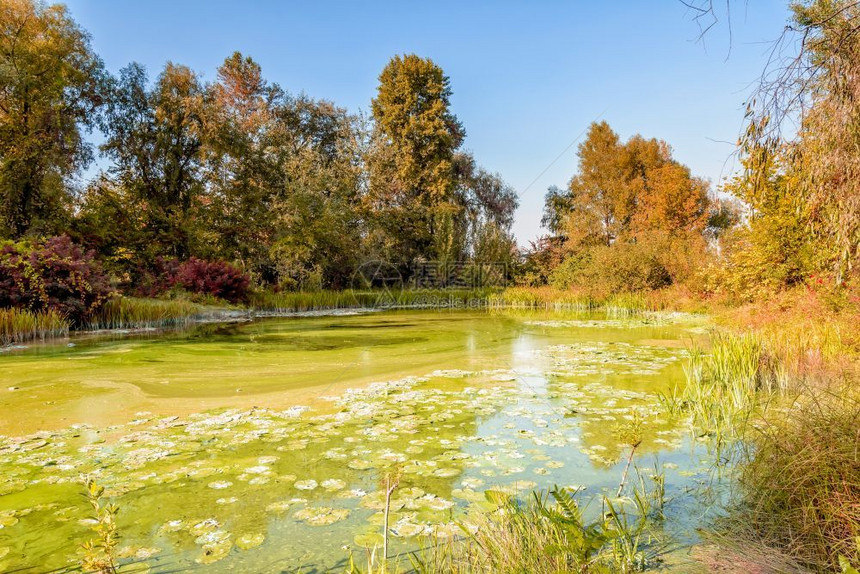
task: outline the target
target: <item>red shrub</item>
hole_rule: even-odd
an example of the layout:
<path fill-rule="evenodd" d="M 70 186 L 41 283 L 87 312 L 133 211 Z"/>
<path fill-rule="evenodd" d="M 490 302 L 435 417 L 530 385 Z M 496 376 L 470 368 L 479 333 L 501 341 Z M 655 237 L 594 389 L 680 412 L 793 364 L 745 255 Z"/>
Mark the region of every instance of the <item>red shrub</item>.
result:
<path fill-rule="evenodd" d="M 250 278 L 239 268 L 223 261 L 208 261 L 192 258 L 178 266 L 177 270 L 171 273 L 170 283 L 175 286 L 179 286 L 194 293 L 207 294 L 221 298 L 234 303 L 246 299 Z"/>
<path fill-rule="evenodd" d="M 16 307 L 39 311 L 53 310 L 65 316 L 73 326 L 80 326 L 111 296 L 112 292 L 109 281 L 91 252 L 84 251 L 82 247 L 72 242 L 68 236 L 62 235 L 35 244 L 19 243 L 5 243 L 0 248 L 0 307 Z"/>

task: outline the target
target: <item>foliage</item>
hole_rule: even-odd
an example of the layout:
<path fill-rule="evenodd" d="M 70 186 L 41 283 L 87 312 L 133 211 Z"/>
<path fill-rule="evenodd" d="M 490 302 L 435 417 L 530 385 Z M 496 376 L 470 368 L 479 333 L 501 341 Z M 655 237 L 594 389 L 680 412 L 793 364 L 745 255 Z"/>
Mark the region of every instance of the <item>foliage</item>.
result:
<path fill-rule="evenodd" d="M 29 0 L 3 0 L 0 15 L 0 115 L 0 237 L 20 238 L 25 234 L 61 232 L 67 224 L 70 195 L 66 180 L 90 162 L 91 147 L 84 141 L 82 131 L 94 125 L 97 109 L 102 102 L 103 67 L 101 60 L 92 52 L 89 36 L 69 16 L 65 6 L 36 3 Z"/>
<path fill-rule="evenodd" d="M 111 295 L 112 290 L 92 252 L 85 251 L 66 236 L 57 236 L 38 243 L 4 243 L 0 249 L 0 308 L 16 307 L 38 312 L 53 311 L 66 319 L 74 327 L 84 324 Z"/>
<path fill-rule="evenodd" d="M 374 124 L 369 147 L 365 154 L 369 187 L 361 199 L 364 212 L 373 231 L 368 247 L 381 257 L 401 265 L 420 258 L 432 260 L 463 260 L 469 256 L 494 258 L 482 261 L 509 263 L 512 259 L 510 228 L 517 204 L 516 193 L 496 174 L 489 173 L 477 166 L 472 155 L 458 151 L 465 136 L 464 128 L 450 110 L 450 80 L 434 62 L 411 54 L 392 58 L 379 77 L 380 84 L 372 105 Z"/>
<path fill-rule="evenodd" d="M 179 265 L 175 273 L 168 279 L 173 286 L 179 286 L 192 293 L 207 294 L 235 303 L 246 299 L 249 285 L 249 277 L 238 268 L 224 261 L 209 261 L 192 258 Z"/>
<path fill-rule="evenodd" d="M 92 524 L 92 529 L 97 537 L 82 544 L 84 555 L 81 565 L 84 571 L 100 574 L 116 574 L 118 570 L 116 556 L 119 537 L 116 524 L 117 506 L 110 504 L 104 505 L 101 499 L 105 489 L 96 483 L 92 478 L 86 477 L 85 482 L 87 500 L 93 511 Z"/>
<path fill-rule="evenodd" d="M 672 282 L 672 278 L 665 266 L 661 263 L 659 253 L 648 243 L 632 243 L 630 244 L 615 244 L 608 246 L 596 246 L 584 252 L 566 259 L 550 276 L 550 284 L 560 288 L 569 288 L 573 286 L 582 286 L 599 293 L 609 294 L 630 291 L 652 290 L 667 286 Z"/>
<path fill-rule="evenodd" d="M 591 124 L 587 138 L 578 148 L 579 168 L 565 192 L 553 186 L 546 195 L 543 223 L 555 236 L 532 248 L 523 270 L 524 281 L 533 285 L 543 280 L 562 289 L 574 287 L 609 293 L 659 288 L 692 278 L 706 256 L 706 239 L 722 232 L 723 227 L 732 221 L 723 205 L 716 206 L 709 197 L 707 183 L 692 176 L 689 169 L 673 159 L 667 143 L 637 135 L 623 143 L 606 122 Z"/>
<path fill-rule="evenodd" d="M 200 151 L 202 144 L 202 111 L 204 92 L 198 78 L 189 68 L 168 63 L 153 87 L 149 89 L 147 76 L 142 66 L 133 64 L 121 70 L 119 78 L 113 80 L 104 126 L 107 138 L 101 149 L 114 162 L 108 173 L 110 178 L 105 184 L 120 187 L 122 192 L 113 197 L 126 200 L 119 210 L 134 220 L 135 228 L 143 231 L 132 236 L 136 241 L 128 246 L 134 248 L 145 261 L 151 261 L 157 256 L 189 257 L 193 245 L 195 231 L 192 221 L 202 193 Z M 90 201 L 84 205 L 97 209 L 101 203 Z"/>

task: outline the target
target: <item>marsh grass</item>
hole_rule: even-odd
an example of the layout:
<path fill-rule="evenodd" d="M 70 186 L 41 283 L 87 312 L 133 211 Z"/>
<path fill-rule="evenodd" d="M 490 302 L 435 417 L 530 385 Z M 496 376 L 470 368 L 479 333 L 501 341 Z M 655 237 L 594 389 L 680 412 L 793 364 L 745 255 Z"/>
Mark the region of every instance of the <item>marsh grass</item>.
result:
<path fill-rule="evenodd" d="M 260 311 L 281 312 L 299 312 L 338 309 L 373 308 L 481 308 L 486 306 L 493 290 L 487 289 L 413 289 L 371 290 L 363 291 L 355 290 L 300 292 L 281 292 L 261 291 L 251 294 L 249 301 L 249 306 Z"/>
<path fill-rule="evenodd" d="M 658 562 L 663 547 L 650 532 L 648 516 L 629 512 L 608 498 L 601 499 L 606 511 L 603 516 L 592 520 L 587 519 L 574 491 L 557 487 L 548 492 L 534 492 L 527 502 L 492 490 L 485 493 L 489 502 L 497 505 L 497 509 L 484 515 L 470 528 L 463 526 L 465 535 L 462 539 L 439 541 L 413 556 L 414 571 L 424 574 L 446 573 L 463 574 L 489 573 L 512 574 L 526 573 L 551 574 L 562 572 L 585 573 L 622 573 L 642 571 Z"/>
<path fill-rule="evenodd" d="M 55 311 L 33 312 L 27 310 L 11 308 L 12 309 L 0 309 L 0 344 L 4 345 L 51 338 L 68 336 L 69 324 L 64 317 Z"/>
<path fill-rule="evenodd" d="M 750 457 L 741 468 L 742 507 L 732 524 L 739 536 L 775 548 L 816 570 L 841 571 L 840 556 L 844 564 L 860 565 L 860 399 L 853 388 L 839 388 L 825 391 L 817 390 L 804 393 L 788 408 L 769 414 L 750 436 Z"/>
<path fill-rule="evenodd" d="M 604 309 L 610 317 L 618 318 L 632 316 L 647 311 L 663 309 L 663 304 L 657 300 L 653 300 L 643 293 L 630 293 L 602 294 L 585 291 L 563 290 L 550 287 L 511 287 L 490 297 L 489 303 L 490 307 L 507 307 L 540 308 L 587 311 L 591 310 Z"/>
<path fill-rule="evenodd" d="M 97 314 L 87 325 L 87 329 L 118 329 L 164 327 L 184 325 L 201 315 L 203 309 L 200 305 L 181 299 L 173 299 L 169 300 L 136 298 L 123 296 L 110 299 L 100 309 Z"/>
<path fill-rule="evenodd" d="M 766 367 L 761 338 L 754 334 L 737 335 L 717 332 L 712 338 L 712 344 L 708 353 L 699 348 L 688 349 L 689 358 L 685 367 L 686 385 L 682 387 L 676 386 L 667 392 L 658 394 L 658 398 L 666 410 L 675 415 L 689 415 L 694 428 L 702 434 L 715 438 L 718 446 L 743 437 L 750 419 L 760 406 L 767 403 L 769 395 L 774 388 L 772 370 Z"/>
<path fill-rule="evenodd" d="M 717 457 L 737 465 L 739 496 L 726 519 L 719 522 L 716 540 L 728 553 L 745 554 L 744 548 L 755 549 L 744 558 L 749 563 L 758 555 L 764 563 L 792 564 L 815 571 L 841 571 L 860 562 L 860 396 L 852 384 L 823 384 L 821 380 L 810 381 L 809 351 L 816 348 L 820 357 L 834 356 L 841 345 L 837 332 L 821 326 L 802 336 L 793 329 L 760 333 L 714 335 L 709 352 L 691 348 L 685 369 L 687 385 L 659 396 L 666 410 L 677 415 L 689 415 L 694 428 L 713 439 L 723 454 Z M 786 366 L 785 361 L 798 361 L 806 367 Z"/>

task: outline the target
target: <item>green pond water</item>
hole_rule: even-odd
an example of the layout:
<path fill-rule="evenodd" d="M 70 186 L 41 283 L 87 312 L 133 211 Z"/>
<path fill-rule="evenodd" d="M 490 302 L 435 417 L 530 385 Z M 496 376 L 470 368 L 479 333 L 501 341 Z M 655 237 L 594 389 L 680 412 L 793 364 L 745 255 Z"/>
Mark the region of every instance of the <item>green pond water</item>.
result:
<path fill-rule="evenodd" d="M 682 381 L 687 345 L 705 339 L 705 319 L 675 314 L 616 319 L 593 314 L 424 310 L 263 319 L 247 322 L 202 325 L 180 332 L 90 336 L 0 354 L 0 571 L 72 571 L 82 558 L 81 544 L 93 536 L 81 476 L 90 475 L 106 488 L 105 495 L 119 506 L 120 555 L 130 571 L 319 572 L 342 568 L 349 552 L 381 541 L 383 499 L 379 478 L 395 464 L 403 468 L 403 481 L 393 497 L 391 527 L 395 553 L 424 545 L 427 536 L 451 537 L 488 505 L 482 491 L 493 489 L 521 495 L 554 485 L 583 488 L 581 496 L 615 495 L 627 450 L 618 440 L 616 427 L 636 409 L 645 417 L 645 439 L 636 456 L 638 466 L 665 471 L 668 502 L 664 527 L 667 544 L 682 548 L 696 541 L 694 532 L 712 512 L 701 488 L 714 486 L 713 461 L 706 444 L 692 438 L 687 425 L 663 415 L 655 393 Z"/>

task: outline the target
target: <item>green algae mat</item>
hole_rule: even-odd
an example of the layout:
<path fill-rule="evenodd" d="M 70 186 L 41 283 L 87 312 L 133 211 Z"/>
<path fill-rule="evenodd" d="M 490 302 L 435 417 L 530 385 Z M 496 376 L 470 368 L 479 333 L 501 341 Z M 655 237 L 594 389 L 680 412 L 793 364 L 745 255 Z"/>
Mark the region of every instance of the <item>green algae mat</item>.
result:
<path fill-rule="evenodd" d="M 678 314 L 646 315 L 623 319 L 587 314 L 424 310 L 337 314 L 200 325 L 186 331 L 92 335 L 0 354 L 0 571 L 74 571 L 82 560 L 81 544 L 92 537 L 92 513 L 83 495 L 82 477 L 89 476 L 105 487 L 105 497 L 117 505 L 121 572 L 176 572 L 197 569 L 214 572 L 324 571 L 344 567 L 349 555 L 381 543 L 384 497 L 379 481 L 395 465 L 404 475 L 391 503 L 391 539 L 394 552 L 410 551 L 429 540 L 461 535 L 473 517 L 487 509 L 486 489 L 520 495 L 557 485 L 614 497 L 627 454 L 614 429 L 635 413 L 645 421 L 644 441 L 637 453 L 637 464 L 666 474 L 666 542 L 681 546 L 695 541 L 693 530 L 708 517 L 709 507 L 694 494 L 699 485 L 713 486 L 712 455 L 682 422 L 670 420 L 661 410 L 656 394 L 682 381 L 686 346 L 704 337 L 704 319 Z"/>

